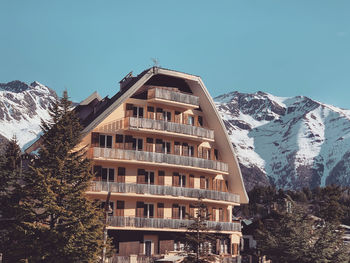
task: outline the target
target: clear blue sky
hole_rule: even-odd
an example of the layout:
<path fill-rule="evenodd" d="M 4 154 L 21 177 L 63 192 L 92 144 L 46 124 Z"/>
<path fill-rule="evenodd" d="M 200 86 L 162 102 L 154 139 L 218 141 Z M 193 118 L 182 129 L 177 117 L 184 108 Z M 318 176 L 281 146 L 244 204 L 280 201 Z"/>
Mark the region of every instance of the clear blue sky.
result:
<path fill-rule="evenodd" d="M 132 69 L 136 74 L 153 65 L 151 58 L 157 58 L 161 66 L 201 76 L 212 96 L 235 90 L 242 92 L 255 92 L 260 90 L 279 96 L 305 95 L 323 102 L 350 109 L 350 1 L 332 0 L 278 0 L 181 1 L 150 0 L 146 1 L 89 0 L 73 1 L 0 0 L 0 82 L 6 82 L 17 79 L 27 82 L 36 80 L 54 89 L 60 94 L 66 87 L 73 100 L 80 101 L 96 90 L 103 96 L 112 95 L 119 89 L 119 81 Z"/>

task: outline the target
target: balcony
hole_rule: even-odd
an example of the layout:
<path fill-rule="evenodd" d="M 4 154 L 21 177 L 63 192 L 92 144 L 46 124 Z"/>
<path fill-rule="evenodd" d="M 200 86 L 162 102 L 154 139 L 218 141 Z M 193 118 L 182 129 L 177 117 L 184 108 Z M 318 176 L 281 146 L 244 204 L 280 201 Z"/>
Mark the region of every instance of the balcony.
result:
<path fill-rule="evenodd" d="M 208 139 L 212 141 L 214 140 L 214 131 L 205 128 L 189 125 L 171 122 L 160 120 L 156 120 L 143 118 L 128 117 L 130 118 L 125 118 L 125 127 L 128 127 L 130 129 L 145 129 L 161 131 L 165 131 L 173 133 L 183 134 L 198 137 L 202 139 Z"/>
<path fill-rule="evenodd" d="M 185 137 L 185 138 L 189 136 L 198 138 L 199 140 L 203 140 L 214 141 L 214 131 L 206 128 L 200 127 L 184 124 L 172 122 L 160 120 L 156 120 L 145 118 L 128 117 L 120 119 L 104 124 L 95 130 L 99 132 L 111 133 L 116 132 L 123 129 L 136 130 L 142 129 L 145 130 L 149 130 L 149 132 L 161 131 L 172 133 L 172 137 L 174 134 L 185 135 L 179 137 Z"/>
<path fill-rule="evenodd" d="M 196 96 L 169 89 L 163 88 L 149 88 L 147 97 L 149 101 L 169 104 L 175 106 L 187 108 L 198 108 L 199 106 L 199 98 Z"/>
<path fill-rule="evenodd" d="M 123 227 L 146 228 L 156 228 L 161 229 L 165 228 L 170 229 L 185 229 L 194 221 L 190 220 L 174 219 L 152 218 L 127 217 L 120 216 L 108 216 L 108 225 L 112 227 Z M 234 231 L 241 232 L 241 223 L 221 222 L 211 221 L 207 221 L 207 227 L 215 231 Z"/>
<path fill-rule="evenodd" d="M 139 184 L 123 183 L 111 182 L 107 183 L 107 182 L 94 181 L 90 187 L 91 191 L 97 191 L 95 192 L 106 191 L 110 191 L 113 193 L 124 193 L 147 194 L 165 196 L 172 196 L 177 197 L 181 196 L 185 197 L 196 198 L 196 199 L 201 198 L 238 203 L 240 200 L 240 196 L 238 195 L 226 192 L 221 192 L 212 190 L 178 187 L 158 185 Z"/>
<path fill-rule="evenodd" d="M 222 162 L 187 156 L 183 156 L 170 154 L 131 150 L 127 150 L 112 148 L 103 148 L 95 147 L 91 149 L 93 149 L 92 158 L 103 158 L 115 160 L 136 161 L 148 163 L 153 163 L 172 166 L 185 166 L 196 170 L 207 169 L 208 172 L 212 171 L 215 172 L 228 173 L 228 164 Z"/>

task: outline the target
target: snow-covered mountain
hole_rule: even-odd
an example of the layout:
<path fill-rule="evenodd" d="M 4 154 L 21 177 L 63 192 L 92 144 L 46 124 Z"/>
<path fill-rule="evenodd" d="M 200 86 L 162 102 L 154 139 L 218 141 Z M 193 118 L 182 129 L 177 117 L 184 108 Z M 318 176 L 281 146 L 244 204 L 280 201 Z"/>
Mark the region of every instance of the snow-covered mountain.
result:
<path fill-rule="evenodd" d="M 315 187 L 313 186 L 335 183 L 343 185 L 350 185 L 350 111 L 324 104 L 302 96 L 287 98 L 278 97 L 262 92 L 251 94 L 245 94 L 237 92 L 232 92 L 215 98 L 217 107 L 223 119 L 238 157 L 247 189 L 251 189 L 256 184 L 274 183 L 277 187 L 290 188 L 301 188 L 305 186 Z"/>
<path fill-rule="evenodd" d="M 350 185 L 350 111 L 321 103 L 306 97 L 283 98 L 260 92 L 252 94 L 245 94 L 237 92 L 232 92 L 215 98 L 216 105 L 223 119 L 237 154 L 247 189 L 251 189 L 255 184 L 267 184 L 272 183 L 279 187 L 292 188 L 311 187 L 333 183 L 345 185 Z M 5 84 L 0 84 L 0 149 L 4 141 L 16 135 L 21 147 L 24 148 L 36 139 L 41 130 L 40 125 L 41 119 L 47 120 L 49 116 L 47 111 L 48 107 L 57 97 L 56 92 L 37 82 L 33 82 L 29 85 L 20 81 L 13 81 Z"/>
<path fill-rule="evenodd" d="M 34 82 L 29 85 L 20 81 L 14 81 L 7 83 L 0 83 L 0 143 L 5 141 L 5 138 L 10 139 L 15 135 L 21 147 L 24 147 L 35 139 L 36 139 L 41 130 L 40 127 L 41 119 L 47 120 L 49 117 L 47 109 L 55 99 L 57 96 L 55 91 L 37 82 Z"/>

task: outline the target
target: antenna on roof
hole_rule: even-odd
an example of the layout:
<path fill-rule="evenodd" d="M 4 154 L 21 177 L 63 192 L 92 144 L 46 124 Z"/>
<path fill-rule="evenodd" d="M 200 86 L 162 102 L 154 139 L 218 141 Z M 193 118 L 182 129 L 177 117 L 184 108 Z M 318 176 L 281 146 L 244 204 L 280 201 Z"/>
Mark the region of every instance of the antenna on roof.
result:
<path fill-rule="evenodd" d="M 159 62 L 160 61 L 156 58 L 151 58 L 151 59 L 153 63 L 153 67 L 160 67 Z"/>

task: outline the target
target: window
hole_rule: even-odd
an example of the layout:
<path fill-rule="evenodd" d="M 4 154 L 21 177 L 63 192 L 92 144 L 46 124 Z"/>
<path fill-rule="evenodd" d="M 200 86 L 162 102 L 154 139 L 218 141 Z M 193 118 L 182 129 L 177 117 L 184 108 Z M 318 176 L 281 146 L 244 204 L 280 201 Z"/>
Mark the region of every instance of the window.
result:
<path fill-rule="evenodd" d="M 133 142 L 131 143 L 133 143 L 132 148 L 133 150 L 142 151 L 143 149 L 143 139 L 139 138 L 133 138 Z"/>
<path fill-rule="evenodd" d="M 180 177 L 180 187 L 186 187 L 186 175 L 179 175 Z"/>
<path fill-rule="evenodd" d="M 194 116 L 188 116 L 187 124 L 190 125 L 194 125 Z"/>
<path fill-rule="evenodd" d="M 102 168 L 102 181 L 110 182 L 114 182 L 114 168 Z"/>
<path fill-rule="evenodd" d="M 118 167 L 118 172 L 117 181 L 121 183 L 125 183 L 125 179 L 126 169 L 123 167 Z"/>
<path fill-rule="evenodd" d="M 123 135 L 121 134 L 116 134 L 116 143 L 123 143 Z"/>
<path fill-rule="evenodd" d="M 124 216 L 124 212 L 125 202 L 123 201 L 117 201 L 116 208 L 116 216 Z"/>
<path fill-rule="evenodd" d="M 216 160 L 220 159 L 218 157 L 218 150 L 216 149 L 214 149 L 214 153 L 215 159 Z"/>
<path fill-rule="evenodd" d="M 169 121 L 170 123 L 171 119 L 171 112 L 167 111 L 163 111 L 163 120 L 165 121 Z"/>
<path fill-rule="evenodd" d="M 153 218 L 154 216 L 154 204 L 145 203 L 144 206 L 144 212 L 143 216 L 146 218 Z"/>
<path fill-rule="evenodd" d="M 203 120 L 202 116 L 198 116 L 198 122 L 199 126 L 203 126 Z"/>
<path fill-rule="evenodd" d="M 186 217 L 186 206 L 184 205 L 180 205 L 179 208 L 179 219 L 185 219 Z"/>
<path fill-rule="evenodd" d="M 143 118 L 144 114 L 143 116 L 143 109 L 144 111 L 143 107 L 133 106 L 133 117 L 142 118 Z"/>
<path fill-rule="evenodd" d="M 190 145 L 188 147 L 188 155 L 192 157 L 194 156 L 194 146 Z"/>
<path fill-rule="evenodd" d="M 154 184 L 154 172 L 152 171 L 145 171 L 145 183 L 148 184 Z"/>
<path fill-rule="evenodd" d="M 102 148 L 112 148 L 112 136 L 106 135 L 99 135 L 99 146 Z"/>
<path fill-rule="evenodd" d="M 169 142 L 162 142 L 162 152 L 165 153 L 170 154 L 171 152 L 171 143 Z"/>
<path fill-rule="evenodd" d="M 155 112 L 154 107 L 150 106 L 147 107 L 147 113 L 148 111 L 147 116 L 147 118 L 152 119 L 154 119 L 154 110 Z"/>

